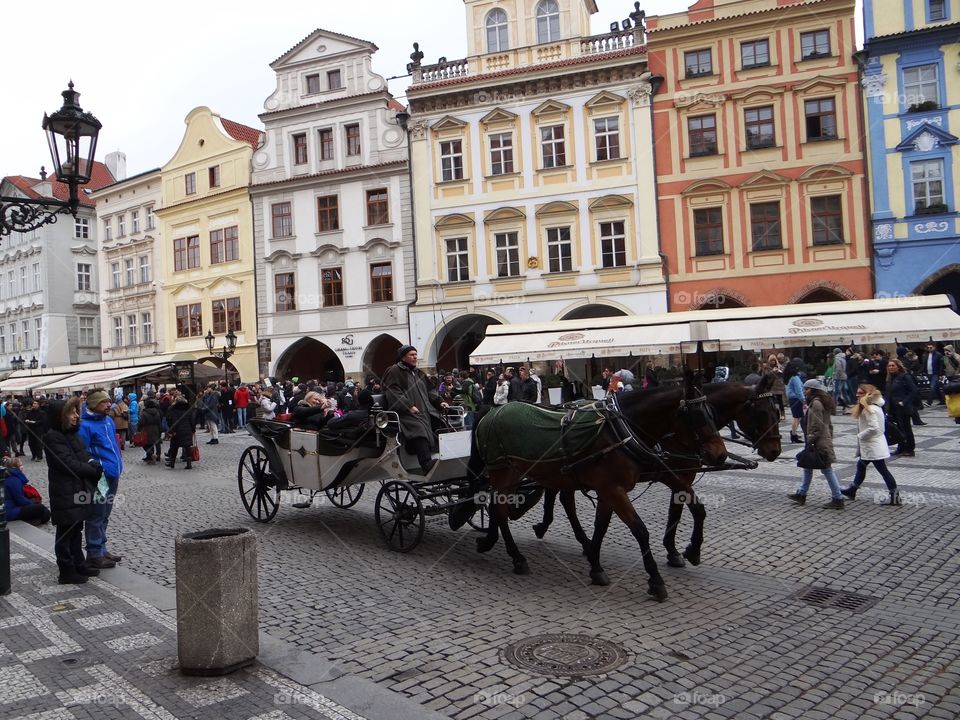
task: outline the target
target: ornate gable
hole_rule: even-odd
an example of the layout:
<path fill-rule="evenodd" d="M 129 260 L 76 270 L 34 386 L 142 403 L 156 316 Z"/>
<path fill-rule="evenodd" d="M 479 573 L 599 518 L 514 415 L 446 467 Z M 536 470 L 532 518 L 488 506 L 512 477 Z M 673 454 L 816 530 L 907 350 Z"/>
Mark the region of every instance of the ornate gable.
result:
<path fill-rule="evenodd" d="M 518 116 L 515 114 L 501 108 L 496 108 L 480 119 L 481 124 L 486 125 L 501 123 L 511 123 L 515 122 Z"/>
<path fill-rule="evenodd" d="M 553 100 L 549 100 L 534 108 L 531 112 L 532 115 L 537 116 L 555 114 L 563 114 L 567 112 L 571 109 L 570 106 L 558 101 Z"/>
<path fill-rule="evenodd" d="M 690 183 L 681 193 L 683 195 L 692 195 L 718 193 L 727 193 L 733 188 L 724 180 L 717 178 L 711 178 Z"/>
<path fill-rule="evenodd" d="M 743 181 L 738 187 L 744 189 L 787 185 L 790 183 L 790 179 L 772 171 L 762 170 Z"/>
<path fill-rule="evenodd" d="M 619 96 L 607 91 L 602 91 L 593 97 L 585 103 L 586 107 L 591 108 L 607 105 L 619 105 L 625 102 L 625 98 Z"/>
<path fill-rule="evenodd" d="M 610 194 L 591 200 L 588 207 L 592 210 L 631 207 L 633 202 L 628 196 L 614 194 Z"/>
<path fill-rule="evenodd" d="M 484 217 L 484 223 L 499 222 L 511 222 L 524 219 L 526 217 L 524 213 L 517 208 L 511 207 L 503 207 L 487 212 Z"/>
<path fill-rule="evenodd" d="M 852 173 L 842 166 L 830 164 L 821 164 L 807 169 L 798 179 L 801 182 L 822 181 L 834 179 L 841 179 L 851 177 Z"/>
<path fill-rule="evenodd" d="M 432 125 L 431 128 L 434 132 L 440 132 L 450 130 L 462 131 L 468 123 L 448 115 L 442 118 Z"/>
<path fill-rule="evenodd" d="M 958 137 L 931 123 L 923 123 L 910 132 L 906 137 L 896 148 L 899 152 L 929 152 L 940 146 L 952 146 L 958 142 Z"/>

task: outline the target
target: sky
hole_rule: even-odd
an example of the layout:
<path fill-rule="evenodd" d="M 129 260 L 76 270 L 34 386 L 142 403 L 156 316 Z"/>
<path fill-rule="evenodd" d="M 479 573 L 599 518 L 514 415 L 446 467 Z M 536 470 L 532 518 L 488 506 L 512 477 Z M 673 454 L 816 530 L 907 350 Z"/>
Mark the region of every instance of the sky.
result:
<path fill-rule="evenodd" d="M 173 156 L 183 135 L 186 114 L 204 104 L 224 117 L 258 128 L 264 101 L 275 88 L 275 75 L 268 65 L 319 27 L 370 41 L 380 47 L 373 59 L 373 70 L 386 77 L 404 75 L 414 40 L 420 43 L 426 65 L 444 56 L 452 60 L 466 55 L 465 9 L 461 0 L 311 0 L 276 0 L 264 3 L 226 3 L 203 1 L 169 0 L 153 5 L 113 0 L 84 3 L 50 0 L 6 4 L 0 50 L 0 89 L 6 101 L 0 144 L 0 175 L 37 175 L 42 164 L 50 171 L 51 162 L 41 125 L 43 114 L 59 110 L 68 80 L 73 79 L 83 109 L 94 114 L 103 124 L 97 151 L 98 161 L 114 149 L 126 153 L 128 176 L 162 166 Z M 625 0 L 597 0 L 599 11 L 592 18 L 592 33 L 604 33 L 612 21 L 627 17 L 634 4 Z M 647 0 L 640 5 L 650 15 L 684 11 L 693 0 Z M 390 89 L 402 102 L 410 78 L 391 80 Z"/>

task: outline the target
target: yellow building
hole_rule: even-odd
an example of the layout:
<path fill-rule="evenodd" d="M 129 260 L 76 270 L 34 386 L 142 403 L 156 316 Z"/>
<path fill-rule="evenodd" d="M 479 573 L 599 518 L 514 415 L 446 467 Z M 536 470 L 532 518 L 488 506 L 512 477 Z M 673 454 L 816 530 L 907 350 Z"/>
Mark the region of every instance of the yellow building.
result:
<path fill-rule="evenodd" d="M 161 300 L 163 346 L 171 352 L 192 354 L 198 362 L 219 363 L 208 351 L 203 337 L 210 331 L 216 339 L 215 350 L 220 350 L 230 329 L 237 337 L 236 351 L 229 361 L 245 383 L 258 379 L 252 211 L 248 190 L 252 152 L 263 140 L 261 131 L 222 118 L 207 107 L 197 107 L 187 115 L 185 136 L 171 160 L 161 168 L 162 195 L 160 207 L 156 209 L 162 240 L 157 258 L 162 271 Z"/>

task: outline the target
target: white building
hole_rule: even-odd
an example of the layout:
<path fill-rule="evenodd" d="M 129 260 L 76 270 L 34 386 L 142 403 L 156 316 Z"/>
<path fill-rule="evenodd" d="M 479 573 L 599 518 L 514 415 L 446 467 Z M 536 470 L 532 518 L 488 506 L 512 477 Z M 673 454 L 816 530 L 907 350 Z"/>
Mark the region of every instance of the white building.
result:
<path fill-rule="evenodd" d="M 277 90 L 264 102 L 265 143 L 253 156 L 252 196 L 257 264 L 258 335 L 261 339 L 261 373 L 282 377 L 340 379 L 381 372 L 394 360 L 397 348 L 408 341 L 406 307 L 413 299 L 413 263 L 406 135 L 395 118 L 403 107 L 390 96 L 385 79 L 371 70 L 374 43 L 318 29 L 271 64 L 277 75 Z"/>

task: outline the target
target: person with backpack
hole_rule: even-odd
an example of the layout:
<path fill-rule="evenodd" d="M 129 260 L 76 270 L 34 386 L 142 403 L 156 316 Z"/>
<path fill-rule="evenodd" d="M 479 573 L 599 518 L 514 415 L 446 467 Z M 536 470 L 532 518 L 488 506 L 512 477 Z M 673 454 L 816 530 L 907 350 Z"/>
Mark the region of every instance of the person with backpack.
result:
<path fill-rule="evenodd" d="M 461 391 L 460 396 L 462 405 L 466 411 L 464 422 L 464 429 L 468 430 L 472 429 L 476 414 L 481 408 L 483 403 L 483 398 L 482 391 L 476 381 L 469 375 L 468 371 L 461 371 L 460 375 L 461 381 Z"/>

